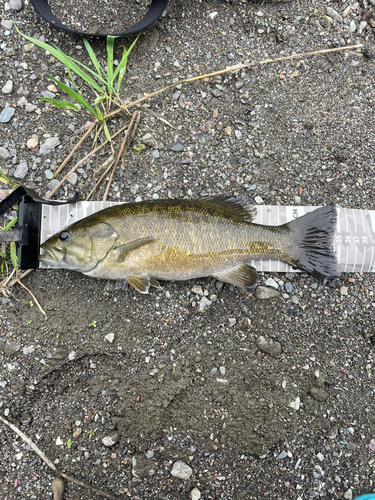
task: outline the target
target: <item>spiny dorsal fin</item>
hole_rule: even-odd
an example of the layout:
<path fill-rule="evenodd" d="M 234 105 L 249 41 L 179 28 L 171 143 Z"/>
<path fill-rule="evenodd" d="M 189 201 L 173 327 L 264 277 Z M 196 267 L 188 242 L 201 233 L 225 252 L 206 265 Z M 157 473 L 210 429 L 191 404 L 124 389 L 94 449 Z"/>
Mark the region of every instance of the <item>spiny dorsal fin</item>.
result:
<path fill-rule="evenodd" d="M 230 219 L 234 221 L 252 223 L 257 213 L 256 208 L 250 204 L 248 199 L 242 196 L 236 197 L 229 197 L 212 196 L 187 202 L 193 206 L 206 208 L 210 214 Z"/>
<path fill-rule="evenodd" d="M 255 268 L 248 264 L 244 263 L 232 268 L 215 274 L 214 278 L 218 279 L 221 281 L 229 283 L 235 286 L 242 287 L 247 287 L 255 285 L 257 277 L 257 272 Z"/>
<path fill-rule="evenodd" d="M 155 241 L 154 238 L 150 237 L 144 237 L 146 238 L 141 238 L 125 244 L 118 247 L 116 249 L 119 253 L 117 258 L 118 262 L 123 262 L 123 261 L 129 252 L 138 248 L 141 246 L 152 242 Z"/>

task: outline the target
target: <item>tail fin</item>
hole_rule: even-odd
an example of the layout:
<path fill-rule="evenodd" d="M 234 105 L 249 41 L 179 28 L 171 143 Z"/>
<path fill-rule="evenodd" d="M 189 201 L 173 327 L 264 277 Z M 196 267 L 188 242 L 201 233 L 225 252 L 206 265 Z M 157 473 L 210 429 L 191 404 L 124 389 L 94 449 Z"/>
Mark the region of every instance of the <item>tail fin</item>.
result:
<path fill-rule="evenodd" d="M 286 225 L 294 234 L 297 242 L 299 242 L 300 254 L 293 263 L 296 267 L 309 273 L 329 279 L 338 278 L 341 274 L 340 266 L 333 250 L 333 239 L 335 231 L 337 219 L 337 212 L 335 207 L 321 207 L 303 216 L 292 221 Z"/>

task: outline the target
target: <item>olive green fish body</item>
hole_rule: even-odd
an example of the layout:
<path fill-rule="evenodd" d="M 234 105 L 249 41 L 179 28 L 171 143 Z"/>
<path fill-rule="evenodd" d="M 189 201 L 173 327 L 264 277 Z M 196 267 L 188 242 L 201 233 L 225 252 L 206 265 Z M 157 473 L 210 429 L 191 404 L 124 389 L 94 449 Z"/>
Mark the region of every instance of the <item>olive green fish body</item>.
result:
<path fill-rule="evenodd" d="M 76 269 L 92 277 L 112 279 L 126 279 L 141 292 L 147 292 L 150 285 L 158 286 L 157 280 L 182 280 L 200 277 L 211 276 L 239 286 L 249 286 L 256 282 L 256 270 L 248 264 L 253 259 L 265 258 L 279 259 L 316 274 L 323 274 L 319 266 L 303 263 L 304 223 L 298 222 L 310 216 L 315 224 L 320 219 L 309 214 L 282 226 L 264 226 L 252 223 L 254 213 L 242 199 L 209 198 L 195 201 L 173 200 L 118 205 L 98 212 L 78 222 L 51 238 L 42 247 L 48 252 L 40 259 L 58 267 Z M 329 261 L 329 274 L 339 274 L 338 264 L 332 252 L 332 226 L 334 232 L 335 210 L 330 207 L 323 207 L 326 221 L 323 230 L 326 248 L 317 252 L 325 254 Z M 317 240 L 315 234 L 323 231 L 313 225 L 313 240 Z"/>

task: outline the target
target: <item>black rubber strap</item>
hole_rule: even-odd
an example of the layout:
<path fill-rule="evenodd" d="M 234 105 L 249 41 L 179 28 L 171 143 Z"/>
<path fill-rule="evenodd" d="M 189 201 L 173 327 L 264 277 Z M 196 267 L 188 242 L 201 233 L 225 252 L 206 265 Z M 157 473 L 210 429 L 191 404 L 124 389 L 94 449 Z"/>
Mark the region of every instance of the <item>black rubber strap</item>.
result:
<path fill-rule="evenodd" d="M 77 191 L 73 199 L 65 202 L 56 201 L 52 200 L 47 200 L 41 197 L 36 193 L 32 189 L 20 186 L 9 195 L 2 201 L 0 203 L 0 215 L 1 215 L 8 211 L 13 205 L 18 204 L 24 195 L 28 195 L 35 203 L 39 203 L 51 205 L 59 205 L 66 204 L 75 203 L 79 201 L 79 194 Z"/>
<path fill-rule="evenodd" d="M 31 3 L 35 10 L 46 22 L 55 27 L 70 33 L 87 37 L 91 37 L 104 38 L 108 36 L 115 36 L 120 37 L 134 34 L 146 29 L 158 19 L 167 7 L 168 0 L 152 0 L 148 11 L 141 21 L 140 21 L 125 31 L 118 33 L 103 34 L 82 32 L 76 31 L 66 26 L 57 19 L 49 7 L 48 0 L 30 0 Z"/>

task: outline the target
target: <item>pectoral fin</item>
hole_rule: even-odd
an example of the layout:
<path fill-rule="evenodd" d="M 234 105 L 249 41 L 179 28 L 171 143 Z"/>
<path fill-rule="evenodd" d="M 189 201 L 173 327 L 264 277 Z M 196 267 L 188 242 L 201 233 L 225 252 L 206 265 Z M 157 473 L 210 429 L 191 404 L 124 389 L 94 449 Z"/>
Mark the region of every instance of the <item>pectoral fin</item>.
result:
<path fill-rule="evenodd" d="M 148 237 L 144 237 L 146 238 L 141 238 L 125 244 L 118 247 L 116 249 L 118 252 L 118 256 L 117 258 L 118 262 L 123 262 L 126 257 L 128 253 L 140 247 L 141 246 L 152 242 L 155 241 L 154 238 Z"/>
<path fill-rule="evenodd" d="M 256 283 L 257 275 L 257 270 L 252 266 L 245 263 L 225 271 L 220 272 L 215 274 L 214 278 L 221 280 L 221 281 L 229 283 L 235 286 L 242 287 L 247 287 L 252 286 Z"/>

